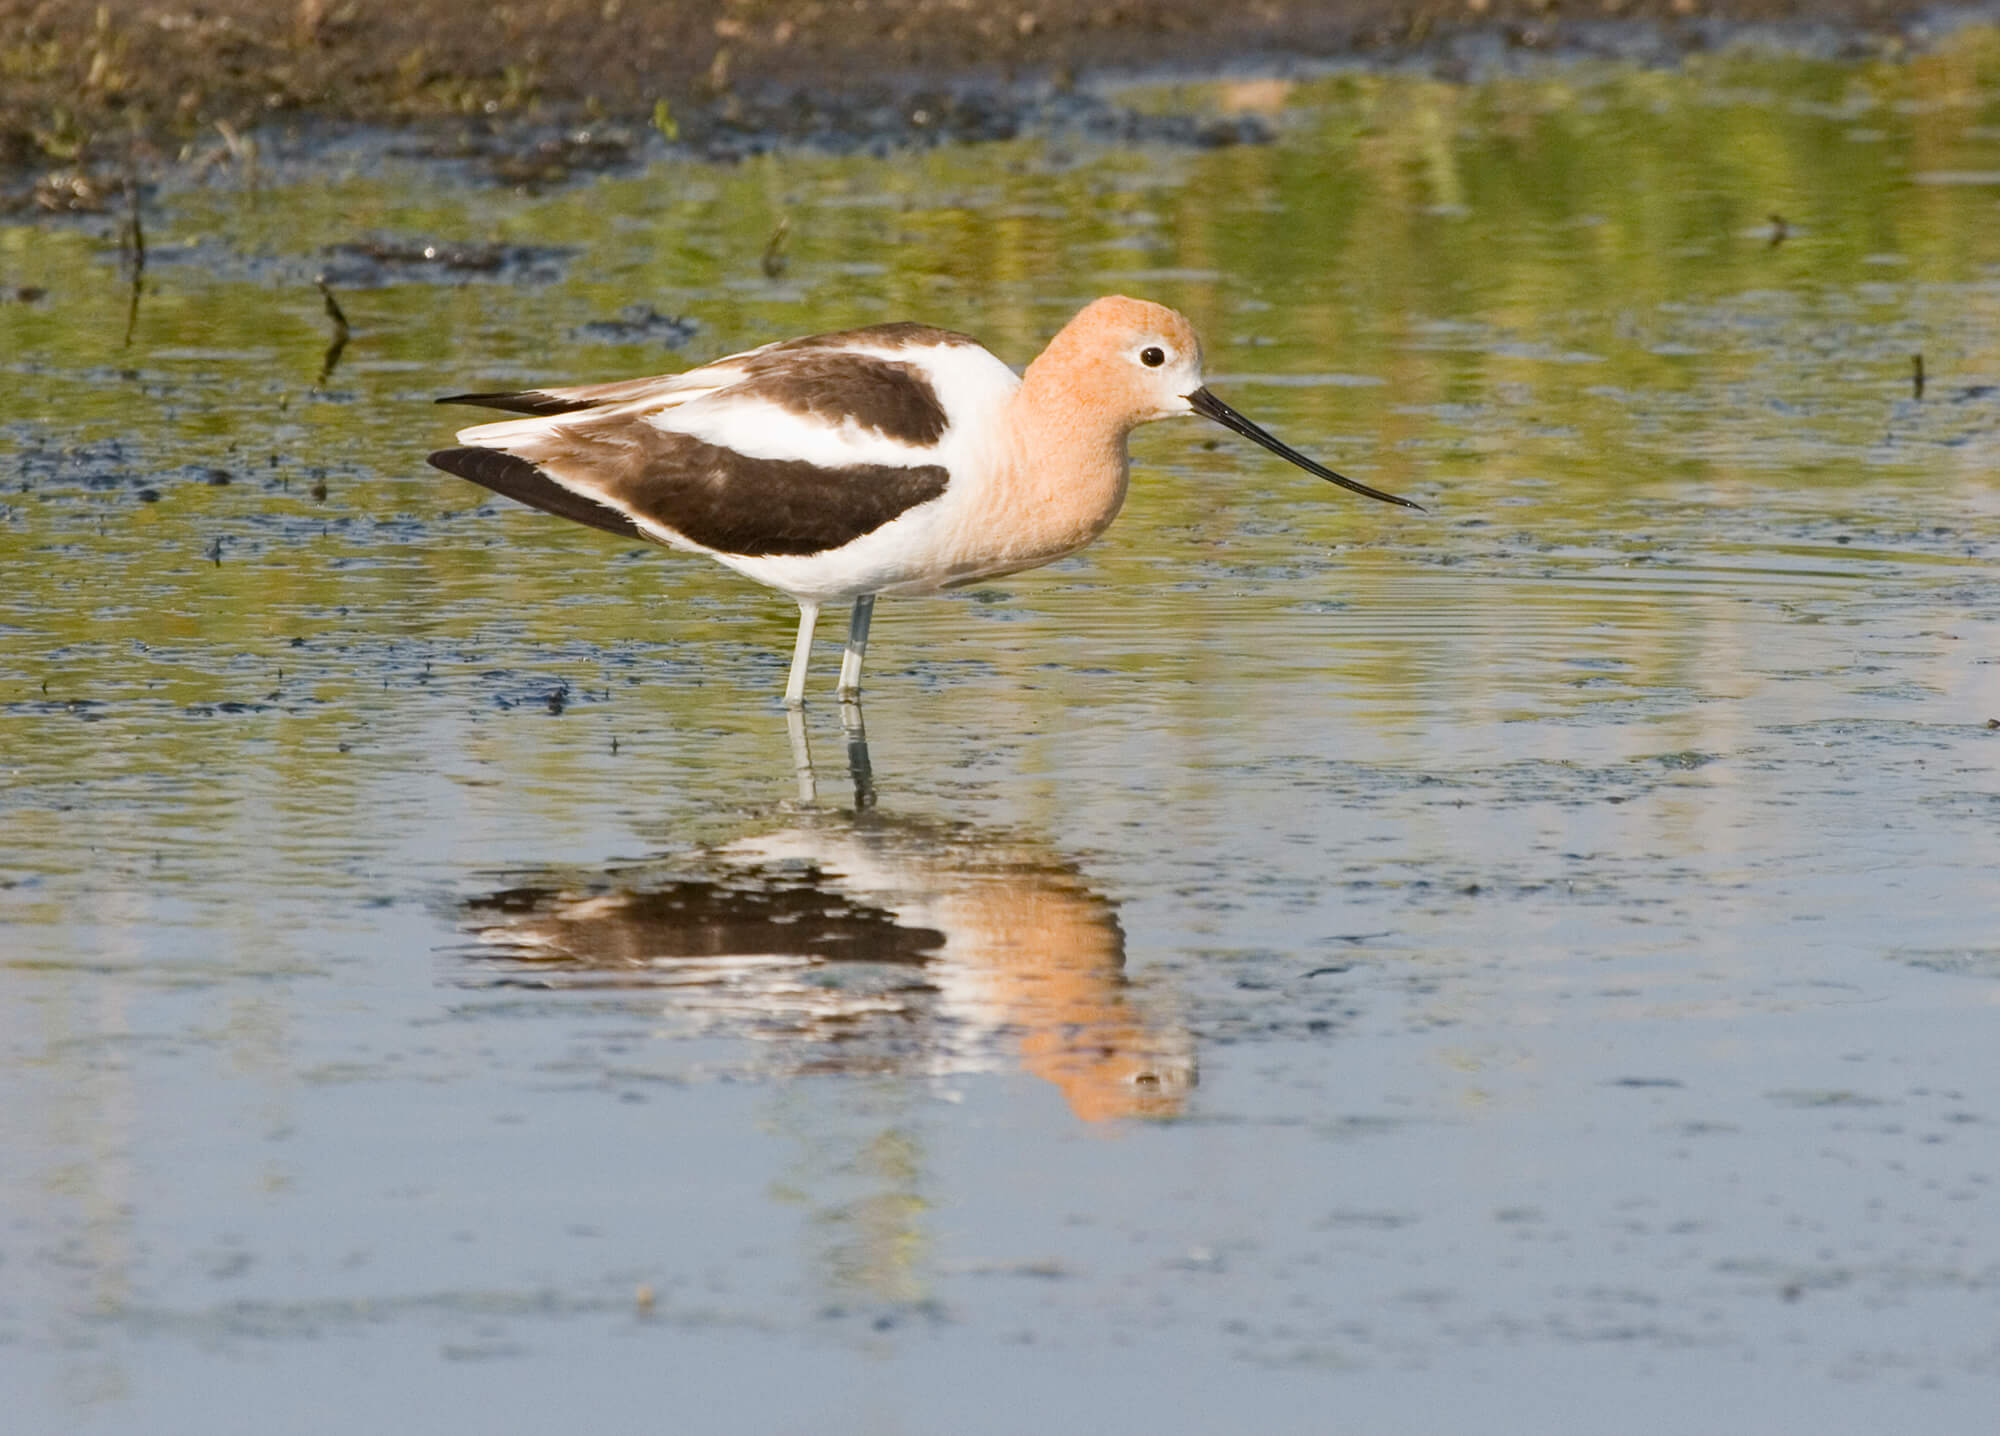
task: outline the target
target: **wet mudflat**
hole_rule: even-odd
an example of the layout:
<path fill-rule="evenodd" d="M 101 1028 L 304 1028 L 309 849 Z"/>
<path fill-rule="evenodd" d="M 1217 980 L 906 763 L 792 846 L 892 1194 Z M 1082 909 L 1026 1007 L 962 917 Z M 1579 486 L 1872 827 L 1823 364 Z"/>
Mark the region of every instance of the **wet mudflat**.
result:
<path fill-rule="evenodd" d="M 790 153 L 721 168 L 666 158 L 532 195 L 357 142 L 239 185 L 226 168 L 151 195 L 136 318 L 112 219 L 0 229 L 0 932 L 0 1371 L 26 1431 L 537 1429 L 892 1430 L 1985 1430 L 2000 1377 L 1995 1041 L 2000 972 L 2000 43 L 1976 30 L 1901 66 L 1725 54 L 1672 73 L 1556 65 L 1459 85 L 1367 72 L 1121 96 L 1136 108 L 1256 119 L 1269 144 L 1107 147 L 1065 132 L 887 159 Z M 435 393 L 672 369 L 782 335 L 908 316 L 965 327 L 1023 363 L 1081 301 L 1113 290 L 1176 304 L 1204 330 L 1215 389 L 1297 445 L 1432 512 L 1363 505 L 1194 422 L 1141 431 L 1133 501 L 1105 542 L 1053 569 L 877 613 L 864 738 L 819 697 L 808 796 L 779 706 L 793 611 L 724 572 L 520 511 L 421 466 L 460 419 Z M 319 273 L 332 280 L 353 334 L 328 373 Z"/>

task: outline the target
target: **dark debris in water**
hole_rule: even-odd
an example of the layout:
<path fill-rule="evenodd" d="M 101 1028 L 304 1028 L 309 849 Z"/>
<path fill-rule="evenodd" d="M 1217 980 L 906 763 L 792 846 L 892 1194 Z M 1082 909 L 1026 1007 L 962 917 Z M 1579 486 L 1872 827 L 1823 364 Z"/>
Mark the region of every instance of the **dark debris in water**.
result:
<path fill-rule="evenodd" d="M 574 686 L 567 680 L 503 670 L 484 671 L 478 677 L 491 687 L 490 701 L 492 706 L 502 711 L 522 710 L 560 716 L 573 705 L 609 702 L 612 696 L 610 688 L 594 689 Z"/>
<path fill-rule="evenodd" d="M 22 213 L 52 215 L 92 215 L 104 213 L 124 203 L 129 181 L 120 176 L 78 167 L 49 171 L 38 176 L 29 188 L 0 197 L 0 213 Z"/>
<path fill-rule="evenodd" d="M 1693 771 L 1721 760 L 1721 755 L 1690 750 L 1655 755 L 1652 760 L 1664 768 L 1680 771 Z"/>
<path fill-rule="evenodd" d="M 999 88 L 906 89 L 876 84 L 850 90 L 797 89 L 754 96 L 734 92 L 712 107 L 691 108 L 677 116 L 667 130 L 594 124 L 559 129 L 506 115 L 482 116 L 463 122 L 439 121 L 395 140 L 385 152 L 402 159 L 463 164 L 469 176 L 534 191 L 596 174 L 634 170 L 668 148 L 708 162 L 729 163 L 790 148 L 879 155 L 940 145 L 1010 140 L 1031 131 L 1117 144 L 1153 144 L 1208 149 L 1271 143 L 1276 136 L 1270 124 L 1257 114 L 1168 114 L 1137 111 L 1076 88 L 1045 93 Z"/>
<path fill-rule="evenodd" d="M 1870 1108 L 1884 1105 L 1883 1100 L 1847 1089 L 1788 1089 L 1766 1093 L 1767 1099 L 1780 1106 L 1803 1110 L 1838 1108 Z"/>
<path fill-rule="evenodd" d="M 550 132 L 512 127 L 481 128 L 399 143 L 388 152 L 402 158 L 472 162 L 500 183 L 536 188 L 562 183 L 576 175 L 612 172 L 636 165 L 643 153 L 638 137 L 623 128 L 581 128 Z"/>
<path fill-rule="evenodd" d="M 25 441 L 16 459 L 17 489 L 23 493 L 38 493 L 49 500 L 66 493 L 130 491 L 137 502 L 153 504 L 161 499 L 163 490 L 188 483 L 223 488 L 235 482 L 235 471 L 215 464 L 187 463 L 168 469 L 154 469 L 119 439 L 94 440 L 72 445 L 49 444 L 32 437 Z"/>
<path fill-rule="evenodd" d="M 980 94 L 919 93 L 899 97 L 880 91 L 859 95 L 814 95 L 800 89 L 778 103 L 730 105 L 723 114 L 694 120 L 683 137 L 691 148 L 708 160 L 729 161 L 772 151 L 785 145 L 805 144 L 841 152 L 861 151 L 885 154 L 895 148 L 1013 138 L 1020 130 L 1020 108 Z"/>
<path fill-rule="evenodd" d="M 529 146 L 491 156 L 487 162 L 495 178 L 507 183 L 532 187 L 560 183 L 575 173 L 600 173 L 627 167 L 634 162 L 635 148 L 630 137 L 622 134 L 597 134 L 586 130 L 544 139 Z"/>
<path fill-rule="evenodd" d="M 1907 948 L 1897 950 L 1893 955 L 1897 961 L 1922 970 L 1949 976 L 1969 977 L 1985 981 L 2000 980 L 2000 946 L 1954 948 Z"/>
<path fill-rule="evenodd" d="M 1100 96 L 1069 89 L 1030 101 L 986 91 L 922 91 L 901 96 L 880 89 L 871 93 L 816 96 L 800 90 L 776 104 L 734 104 L 723 115 L 692 121 L 684 138 L 688 148 L 710 161 L 729 161 L 801 144 L 834 151 L 885 155 L 898 149 L 1012 139 L 1029 129 L 1056 134 L 1077 134 L 1098 142 L 1216 148 L 1271 142 L 1276 137 L 1267 122 L 1254 115 L 1213 116 L 1145 113 L 1117 105 Z"/>
<path fill-rule="evenodd" d="M 15 461 L 17 484 L 19 492 L 109 491 L 140 483 L 139 463 L 120 439 L 106 439 L 67 445 L 50 443 L 36 434 L 25 435 Z M 152 489 L 141 489 L 142 497 Z"/>
<path fill-rule="evenodd" d="M 270 711 L 271 705 L 267 703 L 230 700 L 211 704 L 205 703 L 188 705 L 184 710 L 189 716 L 202 717 L 261 713 Z"/>
<path fill-rule="evenodd" d="M 573 337 L 582 340 L 613 344 L 658 343 L 669 349 L 679 348 L 695 335 L 699 328 L 697 321 L 687 317 L 662 314 L 649 304 L 636 304 L 623 307 L 615 319 L 586 322 L 573 331 Z"/>
<path fill-rule="evenodd" d="M 106 716 L 107 706 L 103 700 L 72 698 L 67 699 L 51 698 L 9 703 L 5 711 L 13 714 L 46 716 L 61 715 L 73 716 L 84 721 L 99 721 Z"/>
<path fill-rule="evenodd" d="M 571 247 L 492 243 L 485 244 L 396 237 L 371 237 L 327 246 L 324 278 L 327 283 L 350 288 L 378 287 L 414 279 L 442 282 L 488 279 L 517 284 L 550 283 L 561 279 L 565 262 L 576 252 Z"/>

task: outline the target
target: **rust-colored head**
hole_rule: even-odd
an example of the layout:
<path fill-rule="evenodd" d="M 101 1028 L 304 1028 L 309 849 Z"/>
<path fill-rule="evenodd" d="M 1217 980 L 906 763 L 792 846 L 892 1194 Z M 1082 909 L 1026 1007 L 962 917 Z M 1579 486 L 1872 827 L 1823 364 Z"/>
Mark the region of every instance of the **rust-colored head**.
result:
<path fill-rule="evenodd" d="M 1138 424 L 1191 413 L 1205 417 L 1249 439 L 1296 466 L 1343 488 L 1385 502 L 1419 510 L 1420 505 L 1346 478 L 1296 451 L 1242 415 L 1204 386 L 1201 345 L 1188 319 L 1170 308 L 1120 295 L 1092 301 L 1069 322 L 1027 371 L 1023 389 L 1039 391 L 1041 402 L 1062 405 L 1075 423 L 1107 427 L 1120 441 Z"/>
<path fill-rule="evenodd" d="M 1139 424 L 1192 412 L 1188 396 L 1202 387 L 1202 350 L 1193 327 L 1183 315 L 1164 306 L 1122 296 L 1110 296 L 1093 301 L 1069 321 L 1027 371 L 1028 382 L 1060 389 L 1071 404 L 1107 421 L 1121 433 Z"/>

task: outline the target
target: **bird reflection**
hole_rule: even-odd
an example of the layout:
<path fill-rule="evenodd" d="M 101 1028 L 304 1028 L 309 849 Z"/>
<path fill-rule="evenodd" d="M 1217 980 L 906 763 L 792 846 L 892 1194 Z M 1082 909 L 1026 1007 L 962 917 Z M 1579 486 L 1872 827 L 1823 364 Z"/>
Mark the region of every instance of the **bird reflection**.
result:
<path fill-rule="evenodd" d="M 716 846 L 597 872 L 546 874 L 468 901 L 463 915 L 476 940 L 455 980 L 484 985 L 641 989 L 667 995 L 668 1009 L 702 1028 L 765 1040 L 785 1071 L 931 1075 L 1018 1066 L 1055 1085 L 1083 1121 L 1177 1115 L 1196 1077 L 1192 1042 L 1185 1029 L 1142 1005 L 1124 977 L 1124 935 L 1113 906 L 1071 863 L 1029 840 L 879 810 L 858 710 L 848 710 L 845 735 L 854 807 L 837 811 L 816 806 L 817 785 L 802 719 L 793 715 L 793 751 L 804 804 L 782 825 Z"/>

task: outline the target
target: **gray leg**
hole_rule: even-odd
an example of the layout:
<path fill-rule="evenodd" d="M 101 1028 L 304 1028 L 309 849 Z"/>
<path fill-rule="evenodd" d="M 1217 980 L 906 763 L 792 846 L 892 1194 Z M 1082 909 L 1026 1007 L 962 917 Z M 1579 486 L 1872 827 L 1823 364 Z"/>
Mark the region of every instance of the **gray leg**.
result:
<path fill-rule="evenodd" d="M 861 708 L 858 702 L 844 701 L 841 705 L 841 720 L 847 748 L 850 774 L 853 783 L 855 812 L 859 814 L 875 806 L 876 793 L 872 775 L 872 767 Z"/>
<path fill-rule="evenodd" d="M 854 601 L 848 639 L 842 662 L 837 692 L 842 699 L 850 699 L 859 695 L 861 667 L 866 648 L 875 596 L 867 593 Z"/>
<path fill-rule="evenodd" d="M 819 603 L 800 600 L 799 605 L 801 615 L 794 655 L 784 699 L 787 706 L 798 707 L 803 705 L 805 678 L 810 656 L 814 630 L 819 611 Z"/>

